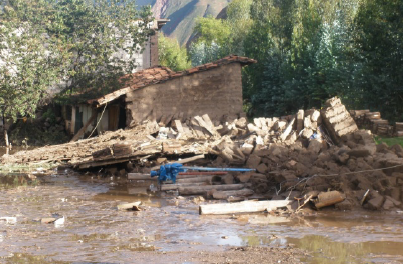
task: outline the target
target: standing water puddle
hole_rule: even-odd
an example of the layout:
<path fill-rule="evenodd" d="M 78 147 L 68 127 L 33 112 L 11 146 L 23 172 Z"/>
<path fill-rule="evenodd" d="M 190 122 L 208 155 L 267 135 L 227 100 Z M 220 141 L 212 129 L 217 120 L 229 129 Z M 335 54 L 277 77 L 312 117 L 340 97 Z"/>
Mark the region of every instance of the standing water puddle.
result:
<path fill-rule="evenodd" d="M 320 212 L 316 216 L 288 218 L 263 214 L 231 216 L 198 216 L 198 205 L 190 199 L 177 199 L 172 197 L 160 198 L 154 194 L 146 191 L 146 187 L 135 187 L 108 180 L 92 180 L 85 176 L 59 174 L 32 181 L 22 176 L 0 176 L 0 217 L 16 217 L 16 223 L 0 221 L 0 263 L 147 263 L 147 256 L 139 259 L 146 252 L 164 253 L 169 252 L 224 251 L 227 246 L 251 246 L 286 247 L 290 244 L 308 251 L 309 255 L 300 260 L 306 263 L 403 263 L 403 214 L 385 214 L 363 211 L 359 213 L 349 212 Z M 117 211 L 116 206 L 120 203 L 138 201 L 142 201 L 145 210 L 137 212 Z M 64 223 L 56 224 L 42 224 L 34 220 L 55 215 L 64 216 Z M 162 258 L 154 258 L 150 263 L 168 263 Z"/>

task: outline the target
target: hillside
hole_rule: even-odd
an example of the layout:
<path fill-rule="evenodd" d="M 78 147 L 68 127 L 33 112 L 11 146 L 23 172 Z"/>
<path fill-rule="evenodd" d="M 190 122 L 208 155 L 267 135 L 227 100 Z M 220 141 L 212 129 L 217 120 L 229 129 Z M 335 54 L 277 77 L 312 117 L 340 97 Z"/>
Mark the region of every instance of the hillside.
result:
<path fill-rule="evenodd" d="M 156 18 L 167 18 L 171 20 L 163 28 L 164 35 L 177 39 L 181 45 L 185 44 L 191 35 L 197 17 L 205 17 L 209 15 L 216 17 L 223 8 L 225 8 L 231 0 L 137 0 L 138 5 L 152 5 L 154 14 Z"/>

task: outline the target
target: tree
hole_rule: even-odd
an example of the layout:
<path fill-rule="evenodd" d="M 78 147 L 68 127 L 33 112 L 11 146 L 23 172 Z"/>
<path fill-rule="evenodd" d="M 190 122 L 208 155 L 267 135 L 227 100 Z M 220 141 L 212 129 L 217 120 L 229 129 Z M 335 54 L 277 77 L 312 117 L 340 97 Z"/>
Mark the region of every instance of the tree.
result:
<path fill-rule="evenodd" d="M 3 1 L 0 11 L 0 89 L 0 108 L 5 119 L 15 120 L 18 116 L 33 115 L 37 104 L 51 88 L 59 86 L 72 93 L 90 90 L 95 91 L 98 95 L 112 90 L 118 87 L 118 77 L 131 72 L 137 67 L 136 54 L 142 52 L 144 43 L 154 31 L 150 24 L 153 20 L 149 6 L 138 12 L 134 0 L 62 0 L 58 1 L 48 0 L 9 0 Z"/>
<path fill-rule="evenodd" d="M 144 7 L 140 13 L 134 0 L 95 0 L 91 1 L 81 0 L 62 0 L 54 3 L 53 21 L 57 23 L 47 28 L 49 34 L 57 36 L 69 53 L 69 67 L 66 73 L 67 87 L 70 92 L 85 90 L 89 88 L 105 88 L 108 92 L 117 87 L 117 77 L 134 71 L 137 66 L 136 54 L 143 51 L 143 45 L 154 31 L 149 25 L 153 20 L 151 11 L 149 7 Z"/>
<path fill-rule="evenodd" d="M 362 82 L 358 84 L 362 90 L 363 100 L 368 103 L 366 106 L 376 110 L 382 111 L 382 116 L 392 120 L 403 120 L 403 32 L 403 2 L 399 0 L 384 1 L 376 0 L 365 0 L 359 8 L 357 16 L 355 20 L 356 24 L 355 44 L 358 52 L 356 56 L 357 62 L 362 63 L 363 67 L 362 74 Z"/>
<path fill-rule="evenodd" d="M 190 46 L 190 52 L 189 52 L 193 66 L 217 60 L 230 54 L 244 55 L 244 40 L 250 27 L 252 20 L 249 15 L 248 11 L 252 3 L 252 0 L 234 0 L 228 5 L 227 12 L 227 18 L 224 20 L 211 17 L 203 18 L 199 18 L 194 29 L 194 33 L 196 37 L 197 41 Z"/>
<path fill-rule="evenodd" d="M 161 32 L 158 37 L 158 41 L 159 59 L 161 65 L 168 67 L 175 71 L 181 71 L 190 68 L 191 64 L 188 57 L 187 51 L 185 47 L 180 47 L 178 41 L 164 36 Z"/>
<path fill-rule="evenodd" d="M 54 84 L 59 74 L 60 70 L 59 66 L 61 62 L 62 54 L 56 50 L 56 46 L 53 41 L 41 28 L 36 25 L 26 21 L 21 21 L 12 7 L 6 6 L 0 18 L 0 108 L 6 144 L 8 147 L 8 141 L 7 130 L 4 121 L 10 119 L 16 121 L 18 116 L 34 115 L 38 102 L 45 97 L 48 87 Z"/>

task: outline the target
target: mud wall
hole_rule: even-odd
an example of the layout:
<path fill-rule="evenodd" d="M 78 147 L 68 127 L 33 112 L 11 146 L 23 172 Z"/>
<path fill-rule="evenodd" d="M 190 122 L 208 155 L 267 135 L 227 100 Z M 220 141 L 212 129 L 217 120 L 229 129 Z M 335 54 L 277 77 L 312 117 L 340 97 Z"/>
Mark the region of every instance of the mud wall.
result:
<path fill-rule="evenodd" d="M 217 68 L 184 76 L 170 80 L 166 82 L 145 87 L 134 91 L 126 95 L 127 122 L 140 122 L 147 119 L 152 120 L 159 120 L 164 116 L 168 116 L 173 115 L 177 118 L 182 119 L 198 115 L 208 114 L 212 120 L 216 120 L 226 116 L 234 117 L 242 113 L 242 94 L 241 65 L 238 63 L 231 63 Z"/>

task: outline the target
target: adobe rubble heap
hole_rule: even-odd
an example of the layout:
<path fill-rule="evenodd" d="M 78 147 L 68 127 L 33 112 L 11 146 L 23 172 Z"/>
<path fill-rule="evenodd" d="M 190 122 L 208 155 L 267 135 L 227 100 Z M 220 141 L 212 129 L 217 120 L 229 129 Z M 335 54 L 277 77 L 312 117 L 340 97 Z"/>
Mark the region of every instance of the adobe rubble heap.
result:
<path fill-rule="evenodd" d="M 356 124 L 338 98 L 332 98 L 326 102 L 325 108 L 320 111 L 314 109 L 298 111 L 296 115 L 268 118 L 255 118 L 251 124 L 244 117 L 216 122 L 211 121 L 208 115 L 197 116 L 184 120 L 179 116 L 165 117 L 157 121 L 147 121 L 131 129 L 109 132 L 98 137 L 67 144 L 46 147 L 2 157 L 2 162 L 25 163 L 35 161 L 64 161 L 78 169 L 87 169 L 92 167 L 126 165 L 124 169 L 109 170 L 114 174 L 124 175 L 128 172 L 147 173 L 151 167 L 195 155 L 206 154 L 205 159 L 198 159 L 188 165 L 194 164 L 212 167 L 246 167 L 256 169 L 256 172 L 242 173 L 231 173 L 206 177 L 207 181 L 195 182 L 188 180 L 182 181 L 182 191 L 191 195 L 191 186 L 213 186 L 193 189 L 210 198 L 238 201 L 247 198 L 263 198 L 276 200 L 288 198 L 314 202 L 320 200 L 319 192 L 336 191 L 343 193 L 343 201 L 338 201 L 335 206 L 343 210 L 359 207 L 378 210 L 391 210 L 402 208 L 403 188 L 403 148 L 399 145 L 389 147 L 384 144 L 376 145 L 370 131 L 358 130 Z M 214 184 L 231 185 L 219 190 L 214 188 Z M 297 208 L 300 203 L 295 200 L 292 207 Z M 164 188 L 172 190 L 167 183 Z M 181 190 L 179 186 L 175 190 Z"/>

